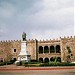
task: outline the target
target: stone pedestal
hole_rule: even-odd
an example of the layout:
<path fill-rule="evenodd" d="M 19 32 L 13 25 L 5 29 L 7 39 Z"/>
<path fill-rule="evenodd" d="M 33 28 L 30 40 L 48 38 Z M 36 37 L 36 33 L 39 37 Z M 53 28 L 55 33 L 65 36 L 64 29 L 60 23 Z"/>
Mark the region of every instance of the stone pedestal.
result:
<path fill-rule="evenodd" d="M 30 60 L 30 56 L 26 50 L 26 41 L 22 41 L 21 44 L 21 51 L 19 55 L 18 54 L 18 59 L 16 60 L 21 61 L 29 62 Z"/>

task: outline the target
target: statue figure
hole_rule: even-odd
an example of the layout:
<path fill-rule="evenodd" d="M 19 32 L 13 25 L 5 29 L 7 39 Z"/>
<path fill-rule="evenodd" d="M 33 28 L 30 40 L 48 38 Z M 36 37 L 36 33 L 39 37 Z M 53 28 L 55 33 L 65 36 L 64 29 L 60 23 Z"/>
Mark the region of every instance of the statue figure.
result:
<path fill-rule="evenodd" d="M 22 40 L 25 41 L 26 41 L 26 33 L 24 31 L 22 35 Z"/>

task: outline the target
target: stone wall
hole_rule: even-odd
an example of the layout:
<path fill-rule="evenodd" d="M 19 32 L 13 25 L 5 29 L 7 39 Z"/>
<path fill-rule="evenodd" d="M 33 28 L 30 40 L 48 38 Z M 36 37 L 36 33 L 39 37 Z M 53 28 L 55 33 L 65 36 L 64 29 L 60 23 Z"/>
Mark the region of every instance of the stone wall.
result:
<path fill-rule="evenodd" d="M 31 39 L 33 40 L 28 40 L 27 43 L 27 50 L 29 55 L 31 55 L 31 60 L 37 60 L 37 40 L 35 39 L 36 40 Z"/>
<path fill-rule="evenodd" d="M 10 40 L 12 41 L 1 41 L 0 44 L 0 58 L 3 58 L 3 61 L 10 61 L 14 59 L 15 57 L 16 59 L 21 49 L 21 41 L 19 40 L 20 41 L 16 40 L 18 41 L 13 40 L 15 41 Z M 14 49 L 16 49 L 15 53 L 14 50 Z"/>

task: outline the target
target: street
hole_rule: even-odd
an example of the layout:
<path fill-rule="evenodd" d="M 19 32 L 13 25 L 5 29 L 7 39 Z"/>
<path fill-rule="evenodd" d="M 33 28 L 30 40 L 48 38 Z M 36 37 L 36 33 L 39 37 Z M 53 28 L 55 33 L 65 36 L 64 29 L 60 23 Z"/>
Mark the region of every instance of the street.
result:
<path fill-rule="evenodd" d="M 67 70 L 21 70 L 17 71 L 19 70 L 13 71 L 2 71 L 1 70 L 0 75 L 75 75 L 75 70 L 69 70 L 71 69 Z"/>

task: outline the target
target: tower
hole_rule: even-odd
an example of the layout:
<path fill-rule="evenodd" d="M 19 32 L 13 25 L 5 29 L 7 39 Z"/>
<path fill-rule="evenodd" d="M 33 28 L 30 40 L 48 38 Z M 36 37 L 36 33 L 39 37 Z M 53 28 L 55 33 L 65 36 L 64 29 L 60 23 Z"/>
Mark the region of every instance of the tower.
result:
<path fill-rule="evenodd" d="M 30 56 L 27 51 L 26 48 L 27 41 L 26 40 L 26 34 L 27 33 L 23 32 L 21 42 L 21 51 L 19 55 L 18 54 L 18 58 L 16 62 L 14 63 L 21 62 L 29 62 L 30 60 Z"/>

